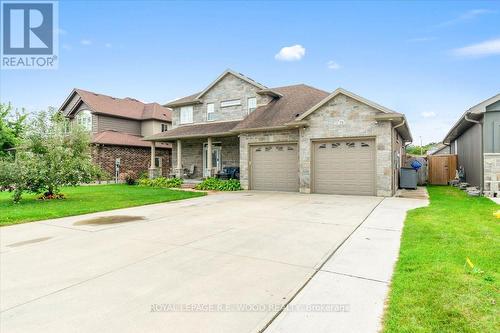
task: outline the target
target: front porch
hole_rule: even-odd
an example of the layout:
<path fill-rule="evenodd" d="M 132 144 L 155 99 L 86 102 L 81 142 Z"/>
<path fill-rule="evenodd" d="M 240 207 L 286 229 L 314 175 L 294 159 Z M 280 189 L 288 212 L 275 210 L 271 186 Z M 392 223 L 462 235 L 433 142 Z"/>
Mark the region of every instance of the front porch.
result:
<path fill-rule="evenodd" d="M 239 167 L 239 138 L 236 136 L 227 136 L 223 137 L 185 138 L 172 141 L 172 171 L 170 176 L 184 179 L 188 182 L 196 182 L 206 178 L 215 176 L 226 167 Z M 151 151 L 151 165 L 154 166 L 155 154 L 155 142 L 152 142 Z M 150 168 L 150 177 L 156 177 L 156 168 Z"/>

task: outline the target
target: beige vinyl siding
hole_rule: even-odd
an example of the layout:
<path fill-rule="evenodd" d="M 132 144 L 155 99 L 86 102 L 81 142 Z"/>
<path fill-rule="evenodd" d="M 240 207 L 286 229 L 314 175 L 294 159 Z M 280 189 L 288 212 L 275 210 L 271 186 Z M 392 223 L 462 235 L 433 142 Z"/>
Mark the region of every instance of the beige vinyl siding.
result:
<path fill-rule="evenodd" d="M 99 132 L 110 130 L 132 134 L 137 135 L 141 135 L 141 122 L 136 120 L 127 119 L 102 115 L 99 115 L 98 120 L 98 128 Z"/>

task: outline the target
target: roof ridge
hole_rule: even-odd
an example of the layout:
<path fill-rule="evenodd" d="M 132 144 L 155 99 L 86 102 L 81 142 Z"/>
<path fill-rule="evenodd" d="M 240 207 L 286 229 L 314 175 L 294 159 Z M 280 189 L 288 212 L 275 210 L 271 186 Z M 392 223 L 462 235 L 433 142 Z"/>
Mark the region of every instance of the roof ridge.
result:
<path fill-rule="evenodd" d="M 297 83 L 299 84 L 295 84 L 283 86 L 269 88 L 269 90 L 278 89 L 288 88 L 292 87 L 296 87 L 301 86 L 316 90 L 316 91 L 323 92 L 327 94 L 331 94 L 329 92 L 322 89 L 320 89 L 310 85 L 302 83 Z"/>

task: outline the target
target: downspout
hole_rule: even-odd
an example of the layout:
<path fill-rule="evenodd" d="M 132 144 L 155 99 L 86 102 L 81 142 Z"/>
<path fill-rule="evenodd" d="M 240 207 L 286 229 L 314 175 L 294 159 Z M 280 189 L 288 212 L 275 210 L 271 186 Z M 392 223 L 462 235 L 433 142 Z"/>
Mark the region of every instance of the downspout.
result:
<path fill-rule="evenodd" d="M 468 114 L 470 114 L 470 112 L 469 112 L 464 115 L 464 120 L 469 121 L 467 122 L 475 123 L 480 125 L 480 133 L 481 137 L 480 152 L 481 156 L 480 161 L 480 195 L 483 195 L 484 185 L 484 142 L 483 127 L 483 123 L 480 121 L 475 120 L 468 118 Z"/>
<path fill-rule="evenodd" d="M 394 150 L 394 133 L 395 132 L 397 132 L 396 129 L 402 126 L 406 123 L 405 119 L 403 119 L 401 123 L 392 127 L 394 131 L 391 135 L 391 164 L 393 171 L 394 169 L 394 154 L 393 156 Z M 398 177 L 400 170 L 396 170 L 398 174 L 394 177 L 393 175 L 393 191 L 397 191 L 399 187 L 399 180 L 397 181 L 398 183 L 398 188 L 395 188 L 396 178 Z M 403 142 L 402 142 L 404 147 L 405 155 L 406 157 L 406 144 L 401 135 Z M 404 156 L 399 156 L 400 162 L 400 166 L 401 168 L 402 157 Z M 394 171 L 392 173 L 394 176 Z"/>

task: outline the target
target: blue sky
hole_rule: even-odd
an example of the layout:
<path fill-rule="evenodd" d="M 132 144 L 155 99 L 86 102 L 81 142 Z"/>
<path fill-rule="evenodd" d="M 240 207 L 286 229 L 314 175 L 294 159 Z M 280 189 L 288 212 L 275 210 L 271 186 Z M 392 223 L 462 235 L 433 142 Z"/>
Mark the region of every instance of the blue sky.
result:
<path fill-rule="evenodd" d="M 59 5 L 59 68 L 55 70 L 1 70 L 0 100 L 33 111 L 45 108 L 50 105 L 59 106 L 73 87 L 77 87 L 118 97 L 130 96 L 147 102 L 156 101 L 162 103 L 201 90 L 227 68 L 234 69 L 270 87 L 304 83 L 329 91 L 342 87 L 392 109 L 406 114 L 416 143 L 441 140 L 451 126 L 465 109 L 500 92 L 500 2 L 463 1 L 423 2 L 370 2 L 236 2 L 98 1 L 61 1 Z"/>

